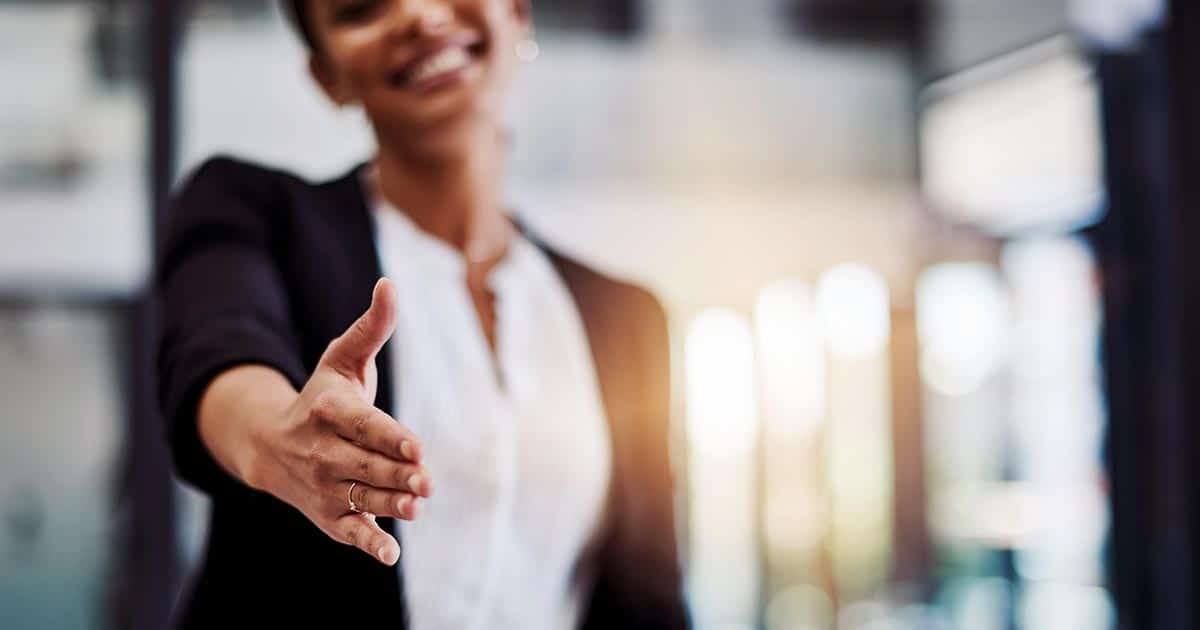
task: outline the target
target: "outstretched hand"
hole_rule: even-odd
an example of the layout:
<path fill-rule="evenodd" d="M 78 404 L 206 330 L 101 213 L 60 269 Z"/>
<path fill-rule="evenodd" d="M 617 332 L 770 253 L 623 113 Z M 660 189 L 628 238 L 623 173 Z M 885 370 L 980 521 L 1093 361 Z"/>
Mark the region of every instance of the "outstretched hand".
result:
<path fill-rule="evenodd" d="M 376 524 L 374 514 L 410 520 L 417 518 L 421 498 L 432 494 L 432 480 L 421 464 L 421 444 L 413 433 L 373 405 L 378 377 L 374 359 L 394 331 L 396 318 L 395 288 L 388 279 L 380 279 L 374 290 L 370 307 L 346 332 L 331 342 L 306 385 L 281 417 L 258 423 L 251 437 L 256 455 L 246 481 L 299 509 L 302 513 L 331 538 L 359 548 L 388 565 L 395 564 L 401 552 L 397 541 Z"/>

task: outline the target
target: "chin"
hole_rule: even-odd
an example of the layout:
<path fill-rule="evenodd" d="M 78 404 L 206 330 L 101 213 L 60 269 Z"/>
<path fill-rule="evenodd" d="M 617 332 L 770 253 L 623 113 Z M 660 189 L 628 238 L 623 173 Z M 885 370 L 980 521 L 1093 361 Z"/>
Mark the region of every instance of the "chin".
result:
<path fill-rule="evenodd" d="M 476 137 L 479 131 L 500 126 L 500 107 L 496 107 L 503 99 L 492 90 L 474 89 L 482 86 L 459 86 L 460 89 L 448 90 L 443 93 L 426 95 L 414 104 L 409 98 L 397 103 L 395 99 L 366 109 L 378 131 L 407 145 L 416 144 L 429 146 L 459 144 L 462 138 Z"/>
<path fill-rule="evenodd" d="M 378 117 L 372 117 L 380 144 L 389 143 L 413 151 L 433 155 L 449 155 L 468 150 L 491 130 L 498 129 L 499 119 L 473 102 L 466 102 L 432 112 L 426 111 L 416 115 L 410 111 L 381 112 Z"/>

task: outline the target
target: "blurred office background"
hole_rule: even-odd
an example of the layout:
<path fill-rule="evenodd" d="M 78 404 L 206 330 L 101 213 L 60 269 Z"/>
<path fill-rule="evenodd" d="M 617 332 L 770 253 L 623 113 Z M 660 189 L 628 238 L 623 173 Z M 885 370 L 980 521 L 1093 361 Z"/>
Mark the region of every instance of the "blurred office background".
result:
<path fill-rule="evenodd" d="M 1188 281 L 1200 217 L 1200 90 L 1189 70 L 1200 57 L 1200 8 L 1148 0 L 534 0 L 540 56 L 526 68 L 513 99 L 512 207 L 546 238 L 589 262 L 652 288 L 669 308 L 676 361 L 675 468 L 687 594 L 698 627 L 782 630 L 1189 630 L 1199 626 L 1200 502 L 1195 464 L 1200 294 Z M 204 545 L 205 499 L 171 479 L 153 399 L 153 307 L 142 298 L 154 257 L 151 237 L 169 187 L 203 159 L 220 151 L 293 169 L 313 178 L 334 176 L 370 155 L 370 138 L 358 114 L 333 110 L 308 80 L 301 47 L 269 0 L 0 0 L 0 628 L 161 628 Z"/>

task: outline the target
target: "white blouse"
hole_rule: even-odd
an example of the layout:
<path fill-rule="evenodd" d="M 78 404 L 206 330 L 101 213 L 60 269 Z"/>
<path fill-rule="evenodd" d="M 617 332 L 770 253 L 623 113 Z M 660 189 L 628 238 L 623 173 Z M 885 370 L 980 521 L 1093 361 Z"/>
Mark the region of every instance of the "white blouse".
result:
<path fill-rule="evenodd" d="M 399 521 L 405 596 L 412 630 L 517 628 L 557 630 L 579 626 L 591 586 L 588 570 L 576 571 L 582 551 L 598 534 L 611 475 L 610 442 L 595 370 L 583 325 L 569 291 L 542 250 L 518 234 L 505 257 L 490 273 L 487 284 L 496 297 L 496 353 L 492 354 L 465 283 L 465 261 L 460 253 L 420 228 L 380 198 L 374 204 L 377 245 L 384 273 L 394 281 L 398 291 L 398 324 L 391 343 L 396 398 L 395 417 L 418 435 L 435 490 L 415 522 Z"/>

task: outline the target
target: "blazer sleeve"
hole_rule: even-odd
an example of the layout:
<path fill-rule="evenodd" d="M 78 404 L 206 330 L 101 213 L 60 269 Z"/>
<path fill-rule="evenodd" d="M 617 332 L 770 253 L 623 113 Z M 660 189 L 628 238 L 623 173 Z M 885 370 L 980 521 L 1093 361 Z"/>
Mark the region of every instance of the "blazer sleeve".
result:
<path fill-rule="evenodd" d="M 158 365 L 160 403 L 176 472 L 184 480 L 212 496 L 242 485 L 220 467 L 203 445 L 197 432 L 196 415 L 199 400 L 207 385 L 221 372 L 238 364 L 261 364 L 280 370 L 296 387 L 302 386 L 306 376 L 290 314 L 288 296 L 277 260 L 275 243 L 281 238 L 279 184 L 270 172 L 228 159 L 218 157 L 203 164 L 187 181 L 171 203 L 161 235 L 155 289 L 160 311 Z"/>

